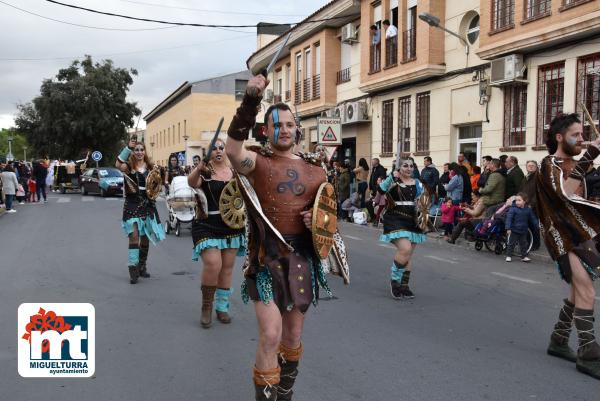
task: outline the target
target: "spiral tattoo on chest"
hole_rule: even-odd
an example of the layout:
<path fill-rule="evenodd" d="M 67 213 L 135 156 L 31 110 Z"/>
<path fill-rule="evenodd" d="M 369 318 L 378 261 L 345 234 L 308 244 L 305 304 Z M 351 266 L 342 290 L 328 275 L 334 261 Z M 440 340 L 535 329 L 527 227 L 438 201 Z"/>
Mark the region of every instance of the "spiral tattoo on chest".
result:
<path fill-rule="evenodd" d="M 294 195 L 299 196 L 305 193 L 305 187 L 303 184 L 295 182 L 298 180 L 299 176 L 297 171 L 293 169 L 287 169 L 286 174 L 291 179 L 288 181 L 282 182 L 277 185 L 277 193 L 285 193 L 289 189 Z"/>

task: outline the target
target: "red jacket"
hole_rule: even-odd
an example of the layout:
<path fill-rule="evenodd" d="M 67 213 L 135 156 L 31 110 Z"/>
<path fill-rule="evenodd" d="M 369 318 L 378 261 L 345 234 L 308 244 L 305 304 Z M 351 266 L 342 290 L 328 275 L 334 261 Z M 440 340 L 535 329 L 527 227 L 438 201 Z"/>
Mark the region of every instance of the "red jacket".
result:
<path fill-rule="evenodd" d="M 443 224 L 444 223 L 454 223 L 455 221 L 455 216 L 457 211 L 460 211 L 460 207 L 455 205 L 448 207 L 446 203 L 443 203 L 441 207 L 442 215 L 441 219 Z"/>

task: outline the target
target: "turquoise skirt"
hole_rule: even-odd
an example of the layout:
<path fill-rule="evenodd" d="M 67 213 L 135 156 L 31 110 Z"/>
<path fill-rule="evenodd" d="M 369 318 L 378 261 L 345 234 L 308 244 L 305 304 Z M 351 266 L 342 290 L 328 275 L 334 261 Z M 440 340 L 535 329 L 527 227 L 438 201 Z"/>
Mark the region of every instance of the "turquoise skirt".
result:
<path fill-rule="evenodd" d="M 198 261 L 201 254 L 203 250 L 211 248 L 216 248 L 220 250 L 227 249 L 238 249 L 237 256 L 246 256 L 246 244 L 245 235 L 237 235 L 230 238 L 219 239 L 221 238 L 211 238 L 205 239 L 197 243 L 193 249 L 193 253 L 192 258 L 193 261 Z"/>
<path fill-rule="evenodd" d="M 420 233 L 416 233 L 411 231 L 403 230 L 396 230 L 380 236 L 379 241 L 384 242 L 391 242 L 396 239 L 403 238 L 407 239 L 413 244 L 419 244 L 425 242 L 427 238 L 426 234 Z"/>
<path fill-rule="evenodd" d="M 157 220 L 153 217 L 148 217 L 142 218 L 138 217 L 134 217 L 122 222 L 122 228 L 126 236 L 128 236 L 133 233 L 134 229 L 134 224 L 137 224 L 139 236 L 147 236 L 154 245 L 161 241 L 165 239 L 165 234 L 163 226 L 157 222 Z"/>

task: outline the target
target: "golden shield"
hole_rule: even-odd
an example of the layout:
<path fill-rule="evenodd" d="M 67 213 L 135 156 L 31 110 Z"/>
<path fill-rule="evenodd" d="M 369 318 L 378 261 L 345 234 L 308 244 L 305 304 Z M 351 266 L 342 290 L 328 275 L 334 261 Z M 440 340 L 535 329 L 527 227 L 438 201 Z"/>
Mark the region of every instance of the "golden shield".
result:
<path fill-rule="evenodd" d="M 429 213 L 431 205 L 431 195 L 428 189 L 424 188 L 422 193 L 416 201 L 415 207 L 416 207 L 415 221 L 416 225 L 421 231 L 426 232 L 428 231 L 429 217 Z"/>
<path fill-rule="evenodd" d="M 245 206 L 244 201 L 236 180 L 232 180 L 227 183 L 222 192 L 219 201 L 219 209 L 222 218 L 226 225 L 233 229 L 240 229 L 245 227 Z"/>
<path fill-rule="evenodd" d="M 149 199 L 156 200 L 160 194 L 161 190 L 162 190 L 163 182 L 159 168 L 155 167 L 148 175 L 146 179 L 146 193 Z"/>
<path fill-rule="evenodd" d="M 337 230 L 337 205 L 334 187 L 329 183 L 323 183 L 319 188 L 314 204 L 312 214 L 312 237 L 315 250 L 321 259 L 327 258 L 334 244 L 334 235 Z"/>

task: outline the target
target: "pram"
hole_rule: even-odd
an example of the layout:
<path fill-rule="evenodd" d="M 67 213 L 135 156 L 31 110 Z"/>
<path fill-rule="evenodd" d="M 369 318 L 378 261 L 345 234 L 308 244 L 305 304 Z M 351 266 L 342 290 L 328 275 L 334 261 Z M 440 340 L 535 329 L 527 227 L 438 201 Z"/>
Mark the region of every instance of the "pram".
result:
<path fill-rule="evenodd" d="M 493 213 L 491 217 L 484 219 L 481 223 L 477 224 L 471 234 L 472 238 L 475 242 L 475 248 L 478 252 L 485 246 L 487 250 L 491 251 L 498 255 L 503 254 L 507 247 L 508 237 L 505 227 L 505 219 L 509 209 L 510 209 L 510 205 L 504 204 Z M 533 236 L 531 230 L 529 229 L 527 234 L 528 248 L 527 252 L 529 252 L 533 245 Z"/>
<path fill-rule="evenodd" d="M 194 194 L 194 190 L 188 185 L 186 176 L 178 176 L 173 178 L 166 199 L 169 212 L 168 220 L 165 223 L 165 230 L 167 234 L 174 230 L 176 236 L 180 236 L 182 224 L 190 225 L 190 228 L 195 215 L 195 208 L 196 204 Z"/>

